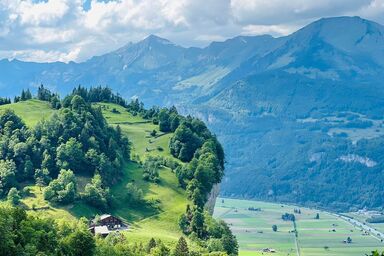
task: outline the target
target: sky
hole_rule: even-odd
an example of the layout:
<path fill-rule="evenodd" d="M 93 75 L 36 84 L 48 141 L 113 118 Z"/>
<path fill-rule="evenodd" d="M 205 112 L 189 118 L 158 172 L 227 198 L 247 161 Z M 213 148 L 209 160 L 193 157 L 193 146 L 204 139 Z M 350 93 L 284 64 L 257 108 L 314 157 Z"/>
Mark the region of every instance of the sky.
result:
<path fill-rule="evenodd" d="M 384 0 L 240 0 L 0 0 L 0 58 L 17 59 L 28 61 L 47 62 L 59 61 L 66 62 L 72 61 L 81 62 L 93 56 L 103 54 L 114 50 L 130 42 L 136 42 L 151 34 L 166 38 L 175 43 L 186 47 L 193 46 L 204 47 L 212 41 L 221 41 L 239 35 L 253 35 L 270 34 L 274 36 L 282 36 L 292 33 L 301 27 L 322 17 L 345 16 L 358 16 L 384 24 Z"/>

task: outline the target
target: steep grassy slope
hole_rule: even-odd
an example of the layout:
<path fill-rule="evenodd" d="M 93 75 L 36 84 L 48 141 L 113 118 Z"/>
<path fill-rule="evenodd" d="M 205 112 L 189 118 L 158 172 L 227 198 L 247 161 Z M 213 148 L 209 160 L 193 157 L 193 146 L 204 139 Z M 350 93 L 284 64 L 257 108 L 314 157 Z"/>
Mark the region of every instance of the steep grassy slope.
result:
<path fill-rule="evenodd" d="M 142 181 L 142 169 L 135 163 L 128 163 L 126 169 L 125 176 L 122 182 L 112 188 L 112 194 L 117 195 L 117 198 L 123 200 L 121 193 L 128 181 L 135 180 L 135 182 L 143 191 L 147 200 L 160 201 L 158 212 L 150 209 L 132 209 L 127 205 L 122 202 L 115 214 L 121 216 L 129 221 L 132 220 L 136 221 L 133 226 L 133 228 L 129 233 L 129 237 L 134 241 L 148 240 L 155 234 L 165 240 L 174 241 L 180 237 L 181 233 L 178 226 L 178 218 L 184 212 L 187 202 L 184 190 L 178 187 L 178 182 L 176 176 L 167 168 L 163 168 L 160 174 L 161 181 L 159 185 Z M 169 151 L 168 145 L 171 134 L 166 134 L 162 133 L 158 130 L 158 126 L 139 117 L 133 116 L 122 107 L 112 104 L 101 103 L 96 105 L 101 106 L 103 113 L 110 125 L 119 125 L 124 133 L 132 143 L 131 157 L 143 160 L 150 155 L 154 156 L 159 155 L 166 157 L 172 157 Z M 156 129 L 158 136 L 154 138 L 150 136 L 150 132 Z M 115 108 L 119 113 L 111 112 Z"/>
<path fill-rule="evenodd" d="M 111 188 L 111 193 L 114 198 L 114 208 L 110 212 L 131 224 L 131 228 L 127 233 L 130 241 L 146 242 L 152 237 L 160 238 L 167 243 L 173 243 L 182 235 L 178 226 L 178 218 L 184 212 L 187 202 L 184 190 L 180 189 L 175 175 L 169 168 L 163 168 L 160 172 L 160 184 L 145 182 L 142 178 L 143 170 L 137 162 L 127 162 L 124 166 L 124 174 L 121 180 Z M 134 159 L 143 160 L 149 155 L 160 155 L 166 157 L 172 157 L 169 152 L 168 143 L 172 134 L 164 134 L 158 131 L 159 127 L 137 116 L 133 116 L 122 107 L 117 105 L 97 102 L 96 107 L 101 107 L 103 113 L 110 125 L 119 125 L 124 135 L 128 137 L 132 144 L 131 154 Z M 70 220 L 84 216 L 89 218 L 101 212 L 81 202 L 62 207 L 50 203 L 44 200 L 41 189 L 34 185 L 25 184 L 31 189 L 31 195 L 22 199 L 22 203 L 29 209 L 28 213 L 40 216 L 49 216 L 59 220 Z M 48 117 L 55 112 L 46 102 L 34 100 L 12 104 L 0 106 L 0 112 L 10 108 L 30 126 L 34 126 L 40 120 Z M 133 182 L 143 191 L 145 199 L 153 203 L 143 206 L 131 206 L 126 200 L 124 191 L 128 182 Z M 77 177 L 79 191 L 80 193 L 91 177 Z M 157 137 L 152 137 L 148 134 L 153 130 L 157 130 Z"/>

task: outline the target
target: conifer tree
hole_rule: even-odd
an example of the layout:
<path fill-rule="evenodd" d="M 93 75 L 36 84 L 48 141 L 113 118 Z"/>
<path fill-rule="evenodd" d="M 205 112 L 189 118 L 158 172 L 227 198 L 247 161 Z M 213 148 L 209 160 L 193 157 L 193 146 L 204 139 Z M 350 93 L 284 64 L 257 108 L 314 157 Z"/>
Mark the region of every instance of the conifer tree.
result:
<path fill-rule="evenodd" d="M 154 238 L 151 238 L 147 245 L 146 250 L 147 253 L 149 253 L 152 251 L 150 250 L 154 248 L 158 245 L 157 244 Z"/>
<path fill-rule="evenodd" d="M 179 239 L 174 252 L 174 256 L 189 256 L 189 251 L 187 243 L 184 237 L 180 237 L 180 239 Z"/>

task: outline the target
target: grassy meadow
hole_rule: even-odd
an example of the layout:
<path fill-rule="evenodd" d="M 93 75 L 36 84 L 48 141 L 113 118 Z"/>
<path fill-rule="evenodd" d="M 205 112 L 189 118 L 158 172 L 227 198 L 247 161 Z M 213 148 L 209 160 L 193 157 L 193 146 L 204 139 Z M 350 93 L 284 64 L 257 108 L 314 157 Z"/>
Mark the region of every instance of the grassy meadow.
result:
<path fill-rule="evenodd" d="M 329 213 L 322 211 L 294 206 L 281 204 L 242 200 L 230 199 L 224 199 L 218 198 L 216 204 L 214 216 L 224 220 L 229 224 L 234 233 L 237 237 L 240 245 L 240 255 L 244 256 L 253 255 L 290 255 L 313 256 L 337 256 L 341 255 L 350 256 L 362 256 L 374 249 L 383 250 L 384 244 L 371 236 L 364 236 L 360 230 L 349 223 Z M 295 237 L 295 233 L 290 231 L 294 230 L 293 222 L 289 221 L 283 221 L 280 216 L 286 213 L 294 213 L 295 208 L 300 209 L 301 214 L 295 213 L 298 234 L 297 241 L 299 250 L 296 249 Z M 271 248 L 276 250 L 276 253 L 261 253 L 262 248 Z M 342 242 L 351 236 L 352 244 L 347 244 Z M 260 208 L 260 211 L 252 211 L 248 210 L 249 207 Z M 274 232 L 271 225 L 277 225 L 278 231 Z M 319 213 L 320 219 L 315 219 L 316 213 Z"/>

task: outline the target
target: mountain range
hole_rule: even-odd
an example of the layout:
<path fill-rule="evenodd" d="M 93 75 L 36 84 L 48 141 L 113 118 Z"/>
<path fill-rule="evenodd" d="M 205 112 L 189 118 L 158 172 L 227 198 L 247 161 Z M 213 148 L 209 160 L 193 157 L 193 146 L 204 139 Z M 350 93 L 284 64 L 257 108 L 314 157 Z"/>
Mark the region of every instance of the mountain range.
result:
<path fill-rule="evenodd" d="M 339 209 L 368 207 L 375 208 L 383 205 L 384 159 L 383 151 L 384 133 L 384 26 L 358 17 L 321 18 L 288 36 L 276 38 L 268 35 L 258 36 L 240 36 L 221 42 L 214 42 L 204 48 L 186 48 L 159 37 L 152 35 L 137 43 L 131 43 L 115 51 L 78 63 L 36 63 L 5 59 L 0 61 L 0 88 L 4 95 L 13 96 L 22 89 L 29 88 L 33 90 L 41 83 L 59 93 L 67 93 L 80 84 L 84 86 L 107 85 L 126 98 L 137 97 L 147 105 L 176 106 L 184 114 L 192 114 L 205 120 L 224 144 L 227 162 L 226 177 L 221 186 L 221 195 L 235 197 L 282 201 Z"/>

